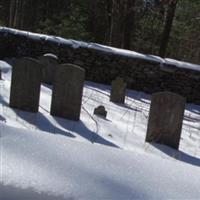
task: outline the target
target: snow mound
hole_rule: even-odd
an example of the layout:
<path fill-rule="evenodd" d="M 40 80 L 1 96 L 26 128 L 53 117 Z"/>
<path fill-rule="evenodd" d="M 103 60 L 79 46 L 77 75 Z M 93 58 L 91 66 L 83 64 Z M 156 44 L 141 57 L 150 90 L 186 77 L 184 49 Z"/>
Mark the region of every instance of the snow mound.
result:
<path fill-rule="evenodd" d="M 3 196 L 12 197 L 16 197 L 16 190 L 21 200 L 30 199 L 30 195 L 38 196 L 44 193 L 50 199 L 54 196 L 60 199 L 116 199 L 175 199 L 198 199 L 200 196 L 199 183 L 200 185 L 200 168 L 196 166 L 159 158 L 152 155 L 133 152 L 127 152 L 119 149 L 88 144 L 83 143 L 72 140 L 60 135 L 45 134 L 41 132 L 24 130 L 10 127 L 1 124 L 1 174 L 1 184 Z M 6 193 L 8 187 L 15 187 L 15 189 Z"/>

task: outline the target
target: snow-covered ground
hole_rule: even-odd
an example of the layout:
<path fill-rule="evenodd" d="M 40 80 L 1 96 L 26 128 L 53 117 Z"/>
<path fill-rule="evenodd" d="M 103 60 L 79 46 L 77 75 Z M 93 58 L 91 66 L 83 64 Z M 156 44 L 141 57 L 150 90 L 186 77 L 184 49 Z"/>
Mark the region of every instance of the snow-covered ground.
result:
<path fill-rule="evenodd" d="M 110 86 L 89 82 L 85 83 L 80 122 L 76 122 L 54 117 L 49 114 L 51 95 L 51 87 L 47 85 L 41 85 L 40 110 L 35 114 L 9 108 L 9 100 L 11 71 L 9 66 L 5 62 L 0 62 L 0 67 L 4 68 L 3 79 L 0 83 L 0 161 L 0 200 L 12 200 L 17 199 L 21 200 L 82 199 L 200 199 L 200 106 L 188 104 L 186 108 L 180 146 L 180 152 L 162 145 L 152 145 L 145 143 L 148 115 L 150 103 L 150 96 L 140 92 L 128 90 L 125 105 L 115 104 L 109 101 Z M 104 105 L 108 112 L 107 119 L 100 118 L 93 115 L 93 109 L 99 105 Z"/>

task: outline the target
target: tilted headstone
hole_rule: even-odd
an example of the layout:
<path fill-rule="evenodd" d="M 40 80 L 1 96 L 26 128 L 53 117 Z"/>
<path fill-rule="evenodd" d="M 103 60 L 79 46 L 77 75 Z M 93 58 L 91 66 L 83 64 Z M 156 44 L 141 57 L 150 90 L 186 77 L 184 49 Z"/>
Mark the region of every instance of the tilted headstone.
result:
<path fill-rule="evenodd" d="M 55 76 L 53 88 L 52 102 L 51 105 L 51 115 L 52 115 L 65 118 L 71 120 L 79 120 L 80 116 L 82 99 L 83 90 L 85 75 L 85 70 L 82 68 L 78 66 L 70 64 L 64 64 L 62 65 L 58 65 Z"/>
<path fill-rule="evenodd" d="M 20 109 L 25 111 L 36 112 L 38 111 L 39 103 L 40 92 L 41 76 L 41 65 L 37 60 L 30 58 L 19 58 L 21 59 L 17 59 L 13 67 L 12 74 L 11 86 L 10 99 L 10 107 Z"/>
<path fill-rule="evenodd" d="M 184 115 L 185 105 L 186 101 L 185 98 L 177 94 L 170 92 L 159 92 L 161 93 L 156 93 L 152 95 L 151 107 L 150 110 L 148 126 L 146 138 L 147 143 L 148 142 L 152 142 L 167 145 L 173 148 L 178 149 L 181 135 L 183 119 Z"/>
<path fill-rule="evenodd" d="M 113 81 L 112 82 L 112 86 L 111 90 L 110 101 L 116 103 L 124 103 L 125 101 L 126 91 L 126 87 L 127 85 L 122 78 L 118 77 Z"/>
<path fill-rule="evenodd" d="M 94 109 L 94 114 L 97 115 L 101 116 L 106 118 L 107 114 L 107 112 L 104 106 L 101 105 L 99 106 L 98 107 Z"/>
<path fill-rule="evenodd" d="M 42 65 L 42 82 L 46 83 L 47 84 L 53 84 L 53 82 L 55 74 L 56 68 L 58 64 L 58 59 L 56 55 L 52 54 L 46 54 L 44 55 L 40 57 L 39 56 L 39 60 Z"/>

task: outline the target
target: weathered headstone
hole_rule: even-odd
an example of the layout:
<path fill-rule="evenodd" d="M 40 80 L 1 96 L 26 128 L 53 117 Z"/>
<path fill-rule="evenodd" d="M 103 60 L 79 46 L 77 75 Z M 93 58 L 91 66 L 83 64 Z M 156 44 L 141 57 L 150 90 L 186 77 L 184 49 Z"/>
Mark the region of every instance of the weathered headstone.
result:
<path fill-rule="evenodd" d="M 107 114 L 107 112 L 104 106 L 101 105 L 99 106 L 98 107 L 94 109 L 94 114 L 97 115 L 101 116 L 106 118 Z"/>
<path fill-rule="evenodd" d="M 122 78 L 118 77 L 113 81 L 112 82 L 112 86 L 110 98 L 110 101 L 116 103 L 124 103 L 126 94 L 126 87 L 127 85 Z"/>
<path fill-rule="evenodd" d="M 160 92 L 152 95 L 151 107 L 150 110 L 148 126 L 146 138 L 147 143 L 148 142 L 153 142 L 162 144 L 167 145 L 173 148 L 178 149 L 181 135 L 183 119 L 184 115 L 185 104 L 186 102 L 185 98 L 177 94 L 170 92 Z"/>
<path fill-rule="evenodd" d="M 78 66 L 70 64 L 65 64 L 61 65 L 58 65 L 56 71 L 53 88 L 52 102 L 51 105 L 51 115 L 61 117 L 72 120 L 79 120 L 80 116 L 81 107 L 83 90 L 85 75 L 85 70 L 82 68 Z"/>
<path fill-rule="evenodd" d="M 58 59 L 56 55 L 52 54 L 46 54 L 44 55 L 40 57 L 39 56 L 39 60 L 42 65 L 42 82 L 46 83 L 47 84 L 53 84 L 53 82 L 55 74 L 56 68 L 58 64 Z"/>
<path fill-rule="evenodd" d="M 10 107 L 16 108 L 19 109 L 26 111 L 36 112 L 38 111 L 39 103 L 40 92 L 41 76 L 41 65 L 37 60 L 30 58 L 19 58 L 21 59 L 17 59 L 13 67 L 12 74 L 11 86 L 10 99 Z"/>

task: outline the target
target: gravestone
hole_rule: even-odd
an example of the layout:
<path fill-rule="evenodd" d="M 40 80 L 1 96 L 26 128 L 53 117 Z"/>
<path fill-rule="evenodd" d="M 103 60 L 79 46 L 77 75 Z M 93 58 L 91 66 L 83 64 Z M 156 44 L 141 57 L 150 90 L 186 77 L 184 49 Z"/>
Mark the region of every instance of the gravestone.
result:
<path fill-rule="evenodd" d="M 126 87 L 127 85 L 122 78 L 118 77 L 113 81 L 112 82 L 112 86 L 111 90 L 110 101 L 116 103 L 124 103 L 126 94 Z"/>
<path fill-rule="evenodd" d="M 21 59 L 17 59 L 13 67 L 12 74 L 11 86 L 10 99 L 10 107 L 15 108 L 26 111 L 35 112 L 39 111 L 38 110 L 39 104 L 40 91 L 41 77 L 41 65 L 37 60 L 30 58 L 19 58 Z"/>
<path fill-rule="evenodd" d="M 65 118 L 71 120 L 79 120 L 80 116 L 82 99 L 83 90 L 85 75 L 85 70 L 82 68 L 78 66 L 70 64 L 65 64 L 61 65 L 58 65 L 55 76 L 53 88 L 52 102 L 51 105 L 51 115 Z"/>
<path fill-rule="evenodd" d="M 184 112 L 186 100 L 181 96 L 177 94 L 170 92 L 159 92 L 161 93 L 156 93 L 152 95 L 151 107 L 150 110 L 148 126 L 146 138 L 147 143 L 148 142 L 153 142 L 162 144 L 167 145 L 173 148 L 178 149 L 181 135 Z"/>
<path fill-rule="evenodd" d="M 53 84 L 56 68 L 58 64 L 58 59 L 56 55 L 52 54 L 46 54 L 44 55 L 40 57 L 39 56 L 39 60 L 42 65 L 42 82 L 46 83 L 47 84 Z"/>
<path fill-rule="evenodd" d="M 98 107 L 94 109 L 94 114 L 97 115 L 101 116 L 106 118 L 107 114 L 107 112 L 104 106 L 101 105 L 99 106 Z"/>

